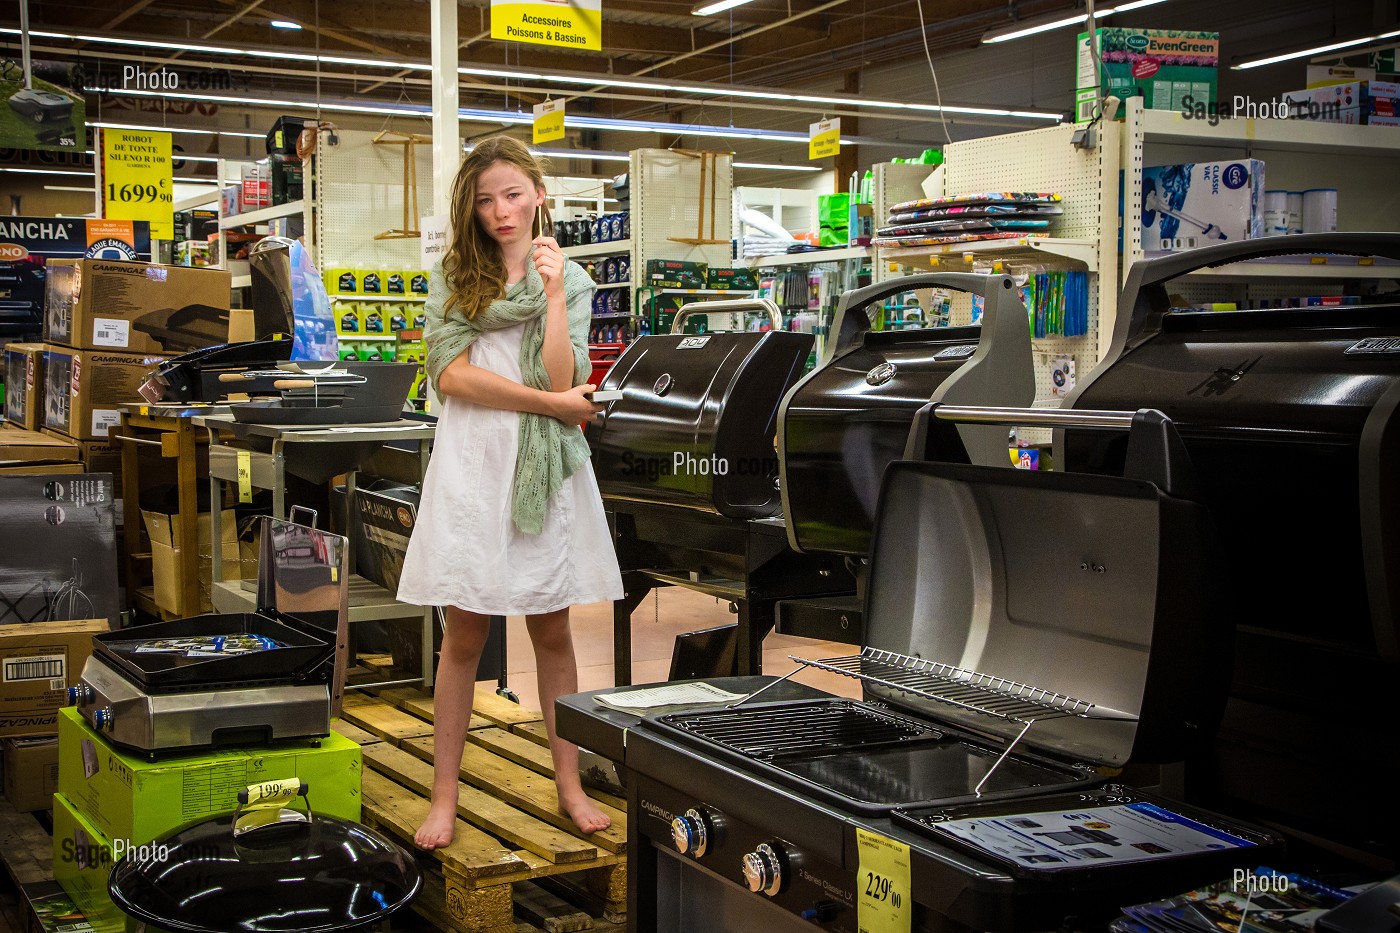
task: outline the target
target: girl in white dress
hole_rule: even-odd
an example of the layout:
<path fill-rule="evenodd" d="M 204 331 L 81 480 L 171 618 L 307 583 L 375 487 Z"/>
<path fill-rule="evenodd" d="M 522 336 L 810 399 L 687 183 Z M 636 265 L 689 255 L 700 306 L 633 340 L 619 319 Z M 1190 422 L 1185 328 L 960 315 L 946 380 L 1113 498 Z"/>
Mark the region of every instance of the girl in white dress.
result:
<path fill-rule="evenodd" d="M 427 371 L 444 403 L 423 491 L 419 520 L 410 543 L 397 597 L 408 603 L 445 606 L 446 627 L 435 689 L 435 773 L 431 811 L 414 838 L 420 847 L 434 849 L 452 841 L 461 757 L 471 713 L 476 672 L 492 615 L 524 615 L 537 660 L 540 701 L 550 740 L 560 807 L 584 833 L 605 829 L 610 821 L 580 787 L 577 747 L 556 737 L 554 699 L 577 690 L 577 670 L 569 626 L 569 606 L 621 598 L 624 589 L 580 423 L 602 410 L 583 395 L 591 391 L 587 345 L 593 284 L 581 267 L 565 258 L 554 238 L 544 235 L 548 216 L 541 167 L 522 142 L 499 135 L 477 143 L 453 182 L 451 243 L 441 268 L 433 270 L 426 312 Z"/>

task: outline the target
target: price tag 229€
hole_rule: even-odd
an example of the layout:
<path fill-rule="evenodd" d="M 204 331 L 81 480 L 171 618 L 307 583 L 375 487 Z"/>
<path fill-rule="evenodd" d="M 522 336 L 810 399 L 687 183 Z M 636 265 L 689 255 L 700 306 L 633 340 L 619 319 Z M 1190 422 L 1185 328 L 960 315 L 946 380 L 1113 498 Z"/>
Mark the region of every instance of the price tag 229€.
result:
<path fill-rule="evenodd" d="M 858 830 L 859 870 L 857 882 L 857 913 L 859 933 L 909 933 L 912 925 L 912 905 L 910 895 L 910 854 L 908 845 L 866 830 Z"/>

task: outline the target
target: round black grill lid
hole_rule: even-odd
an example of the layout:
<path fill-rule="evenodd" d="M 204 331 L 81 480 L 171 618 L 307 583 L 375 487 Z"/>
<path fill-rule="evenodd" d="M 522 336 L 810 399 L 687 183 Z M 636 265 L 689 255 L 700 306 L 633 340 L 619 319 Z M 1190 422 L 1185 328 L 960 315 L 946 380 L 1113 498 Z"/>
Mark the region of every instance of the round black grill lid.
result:
<path fill-rule="evenodd" d="M 309 821 L 267 825 L 234 838 L 233 821 L 226 817 L 201 823 L 128 855 L 114 868 L 108 883 L 112 900 L 130 916 L 162 930 L 230 933 L 326 933 L 371 927 L 408 903 L 417 895 L 423 881 L 418 864 L 400 846 L 365 826 L 319 814 Z"/>

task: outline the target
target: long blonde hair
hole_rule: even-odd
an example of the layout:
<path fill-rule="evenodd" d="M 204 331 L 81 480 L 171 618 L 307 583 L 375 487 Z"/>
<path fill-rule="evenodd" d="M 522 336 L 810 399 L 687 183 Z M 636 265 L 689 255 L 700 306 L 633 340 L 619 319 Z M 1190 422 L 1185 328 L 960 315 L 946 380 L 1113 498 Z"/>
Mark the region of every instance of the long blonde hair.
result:
<path fill-rule="evenodd" d="M 444 318 L 457 308 L 469 321 L 504 293 L 507 275 L 499 247 L 481 228 L 475 218 L 476 182 L 486 169 L 499 161 L 515 166 L 527 176 L 537 191 L 544 188 L 544 166 L 521 141 L 505 135 L 496 135 L 478 142 L 464 160 L 454 180 L 451 199 L 452 238 L 443 262 L 443 271 L 451 293 L 444 310 Z M 547 202 L 532 224 L 532 238 L 553 229 Z"/>

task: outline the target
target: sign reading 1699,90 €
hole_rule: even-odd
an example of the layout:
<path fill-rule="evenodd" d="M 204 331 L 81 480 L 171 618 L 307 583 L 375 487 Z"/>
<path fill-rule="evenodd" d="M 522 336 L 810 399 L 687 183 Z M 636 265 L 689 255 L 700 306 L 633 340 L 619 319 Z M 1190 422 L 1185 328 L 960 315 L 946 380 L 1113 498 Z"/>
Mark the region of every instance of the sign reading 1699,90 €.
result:
<path fill-rule="evenodd" d="M 591 50 L 601 50 L 602 19 L 601 14 L 601 0 L 491 0 L 491 38 L 500 40 L 532 43 Z"/>
<path fill-rule="evenodd" d="M 171 137 L 169 133 L 104 128 L 102 132 L 103 194 L 104 216 L 108 219 L 149 221 L 151 239 L 173 239 L 173 215 Z"/>

